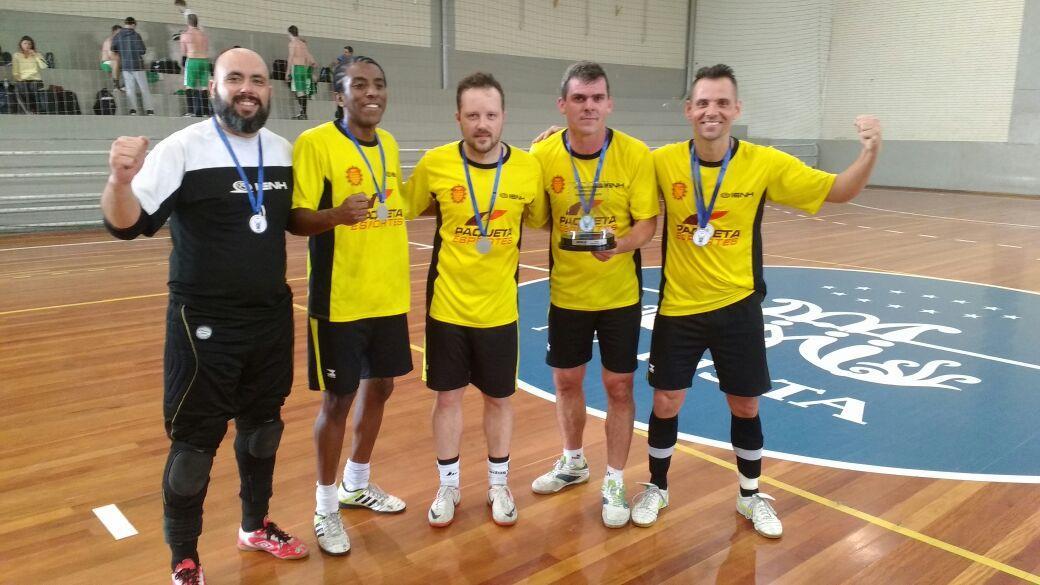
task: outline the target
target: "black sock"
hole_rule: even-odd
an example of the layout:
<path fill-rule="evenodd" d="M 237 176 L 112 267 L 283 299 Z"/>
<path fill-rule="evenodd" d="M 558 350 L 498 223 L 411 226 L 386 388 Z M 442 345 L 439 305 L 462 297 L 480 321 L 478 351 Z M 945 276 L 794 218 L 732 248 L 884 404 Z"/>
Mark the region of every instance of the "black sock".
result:
<path fill-rule="evenodd" d="M 199 558 L 197 550 L 197 539 L 183 543 L 170 543 L 170 547 L 172 556 L 171 565 L 171 570 L 175 569 L 177 564 L 187 558 L 192 558 L 197 566 L 199 563 Z"/>
<path fill-rule="evenodd" d="M 742 418 L 731 416 L 731 440 L 736 456 L 738 472 L 743 478 L 757 480 L 761 474 L 761 459 L 764 440 L 760 418 L 756 416 L 752 418 Z M 758 487 L 750 489 L 741 486 L 740 491 L 741 496 L 748 497 L 759 492 Z"/>
<path fill-rule="evenodd" d="M 649 420 L 648 433 L 650 482 L 663 490 L 668 488 L 667 476 L 669 469 L 672 452 L 677 441 L 677 435 L 678 415 L 665 419 L 660 418 L 652 412 Z"/>

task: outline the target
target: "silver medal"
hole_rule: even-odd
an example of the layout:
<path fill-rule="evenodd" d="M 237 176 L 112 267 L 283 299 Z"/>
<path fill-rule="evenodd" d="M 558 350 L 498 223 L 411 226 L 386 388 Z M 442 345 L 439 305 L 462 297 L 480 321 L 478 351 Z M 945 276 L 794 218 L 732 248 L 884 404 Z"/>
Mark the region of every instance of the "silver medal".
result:
<path fill-rule="evenodd" d="M 590 214 L 586 214 L 581 217 L 579 223 L 579 227 L 582 231 L 587 232 L 592 232 L 595 228 L 595 222 L 593 218 Z"/>
<path fill-rule="evenodd" d="M 248 223 L 250 228 L 254 233 L 259 234 L 263 233 L 267 229 L 268 223 L 265 216 L 262 214 L 258 213 L 251 216 Z"/>
<path fill-rule="evenodd" d="M 389 218 L 389 212 L 385 202 L 379 202 L 377 206 L 376 215 L 378 220 L 384 222 Z"/>
<path fill-rule="evenodd" d="M 702 247 L 708 244 L 714 233 L 714 228 L 710 223 L 704 226 L 706 227 L 699 228 L 694 232 L 693 239 L 694 244 Z"/>
<path fill-rule="evenodd" d="M 487 254 L 491 251 L 492 247 L 492 242 L 487 236 L 481 236 L 477 239 L 476 246 L 477 251 L 481 254 Z"/>

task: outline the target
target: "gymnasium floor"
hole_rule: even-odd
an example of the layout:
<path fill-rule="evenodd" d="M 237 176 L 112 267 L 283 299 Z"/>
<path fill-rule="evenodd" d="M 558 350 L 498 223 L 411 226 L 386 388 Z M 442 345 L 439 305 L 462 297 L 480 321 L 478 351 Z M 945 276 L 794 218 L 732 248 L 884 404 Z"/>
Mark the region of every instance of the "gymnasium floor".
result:
<path fill-rule="evenodd" d="M 289 278 L 297 303 L 296 384 L 282 414 L 287 424 L 276 471 L 272 517 L 312 546 L 310 559 L 288 562 L 235 549 L 239 482 L 228 438 L 214 465 L 200 550 L 209 583 L 791 583 L 795 584 L 1040 583 L 1040 449 L 1033 415 L 1040 405 L 1040 207 L 1034 199 L 966 194 L 869 189 L 852 204 L 826 205 L 815 218 L 773 205 L 767 208 L 763 229 L 770 296 L 764 304 L 778 344 L 769 350 L 774 388 L 811 387 L 762 401 L 768 457 L 762 490 L 775 496 L 786 534 L 776 542 L 759 537 L 733 510 L 736 478 L 717 414 L 721 403 L 706 364 L 680 418 L 693 422 L 672 461 L 670 505 L 654 528 L 605 529 L 600 522 L 599 477 L 606 465 L 602 421 L 591 416 L 584 435 L 594 481 L 553 496 L 535 496 L 527 486 L 550 467 L 560 448 L 539 340 L 548 235 L 525 233 L 521 268 L 522 391 L 517 393 L 510 482 L 519 505 L 520 521 L 512 529 L 494 526 L 484 501 L 486 477 L 479 399 L 468 396 L 461 461 L 463 502 L 451 527 L 433 530 L 424 516 L 437 484 L 429 419 L 432 398 L 417 377 L 423 342 L 423 298 L 434 222 L 427 218 L 410 224 L 413 306 L 410 318 L 416 372 L 401 378 L 389 404 L 373 462 L 373 480 L 409 503 L 404 514 L 378 517 L 369 511 L 343 511 L 353 549 L 346 559 L 321 556 L 312 531 L 314 464 L 311 425 L 321 397 L 305 388 L 305 240 L 289 236 Z M 168 579 L 168 551 L 162 541 L 160 479 L 168 446 L 161 419 L 161 364 L 168 237 L 119 242 L 96 231 L 0 237 L 0 445 L 0 567 L 1 583 L 158 583 Z M 117 541 L 91 510 L 114 503 L 139 533 Z M 631 497 L 647 477 L 645 438 L 636 435 L 625 474 Z M 652 304 L 660 237 L 644 249 L 648 307 Z M 648 393 L 640 363 L 637 418 L 646 421 Z M 800 321 L 791 301 L 831 314 Z M 864 343 L 853 345 L 844 333 L 869 320 Z M 827 329 L 828 333 L 781 339 L 795 327 Z M 601 396 L 590 378 L 588 397 L 592 409 Z M 880 305 L 905 307 L 910 313 L 882 313 Z M 824 350 L 836 339 L 845 353 Z"/>

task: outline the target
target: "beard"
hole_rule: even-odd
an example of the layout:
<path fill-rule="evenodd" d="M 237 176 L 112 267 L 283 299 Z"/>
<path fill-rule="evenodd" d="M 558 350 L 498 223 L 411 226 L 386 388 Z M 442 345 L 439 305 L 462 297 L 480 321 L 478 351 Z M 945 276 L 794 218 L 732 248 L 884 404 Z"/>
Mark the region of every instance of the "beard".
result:
<path fill-rule="evenodd" d="M 489 136 L 475 137 L 465 139 L 467 146 L 474 152 L 484 155 L 489 153 L 499 148 L 500 142 L 499 137 L 493 135 Z M 477 141 L 490 137 L 490 141 L 486 147 L 481 147 Z"/>
<path fill-rule="evenodd" d="M 214 91 L 212 97 L 214 111 L 217 117 L 230 129 L 241 134 L 252 134 L 258 132 L 265 124 L 269 115 L 269 104 L 261 104 L 251 117 L 243 117 L 236 112 L 234 104 L 237 97 L 230 101 L 225 101 L 220 95 L 219 91 Z"/>

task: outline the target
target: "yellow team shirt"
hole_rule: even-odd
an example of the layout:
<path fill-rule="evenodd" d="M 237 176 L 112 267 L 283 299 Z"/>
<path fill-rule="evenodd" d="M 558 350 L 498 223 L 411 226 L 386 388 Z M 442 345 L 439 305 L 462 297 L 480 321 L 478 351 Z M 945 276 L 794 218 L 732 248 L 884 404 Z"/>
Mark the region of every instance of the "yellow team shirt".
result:
<path fill-rule="evenodd" d="M 714 235 L 705 247 L 696 246 L 692 240 L 697 224 L 696 206 L 691 178 L 690 140 L 668 145 L 653 152 L 653 156 L 659 187 L 666 202 L 665 254 L 659 313 L 666 316 L 680 316 L 707 312 L 727 306 L 747 297 L 757 290 L 763 291 L 761 225 L 765 199 L 816 214 L 833 185 L 836 175 L 808 167 L 795 157 L 776 149 L 741 141 L 734 141 L 733 153 L 710 220 L 715 229 Z M 705 206 L 709 205 L 721 164 L 701 161 L 701 173 Z"/>
<path fill-rule="evenodd" d="M 551 252 L 553 260 L 550 277 L 550 300 L 553 305 L 567 309 L 591 311 L 613 309 L 637 304 L 640 298 L 639 272 L 641 264 L 638 250 L 617 255 L 603 263 L 590 253 L 561 250 L 559 246 L 562 233 L 579 230 L 578 223 L 584 212 L 575 180 L 570 156 L 564 142 L 567 131 L 563 130 L 532 146 L 531 154 L 542 164 L 544 189 L 549 198 L 551 211 Z M 597 230 L 608 229 L 618 238 L 625 237 L 635 221 L 655 218 L 659 213 L 659 203 L 651 152 L 645 143 L 619 131 L 608 129 L 609 143 L 597 186 L 591 214 L 595 220 Z M 573 158 L 588 202 L 600 154 L 582 155 L 575 153 Z"/>
<path fill-rule="evenodd" d="M 309 314 L 314 317 L 340 322 L 407 313 L 410 307 L 409 251 L 405 222 L 405 205 L 400 189 L 401 175 L 398 146 L 393 135 L 377 128 L 377 137 L 384 150 L 386 163 L 386 200 L 389 216 L 386 222 L 378 220 L 375 181 L 383 182 L 383 165 L 376 142 L 360 143 L 372 169 L 372 173 L 356 147 L 337 123 L 329 122 L 303 132 L 298 138 L 293 148 L 293 169 L 294 181 L 293 208 L 320 210 L 339 206 L 350 194 L 363 193 L 371 200 L 372 206 L 366 219 L 351 226 L 338 225 L 333 229 L 310 237 L 308 256 L 309 294 Z"/>
<path fill-rule="evenodd" d="M 476 248 L 479 229 L 475 219 L 463 166 L 462 141 L 447 144 L 425 152 L 403 189 L 409 208 L 421 213 L 433 201 L 437 214 L 437 229 L 427 285 L 427 314 L 436 320 L 463 326 L 485 328 L 505 325 L 518 320 L 517 284 L 522 221 L 535 228 L 547 222 L 547 208 L 541 185 L 541 169 L 536 159 L 523 150 L 503 144 L 507 149 L 502 167 L 498 194 L 493 210 L 489 209 L 497 164 L 477 164 L 470 161 L 469 168 L 481 218 L 485 222 L 492 245 L 490 253 L 482 254 Z"/>

